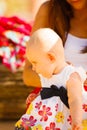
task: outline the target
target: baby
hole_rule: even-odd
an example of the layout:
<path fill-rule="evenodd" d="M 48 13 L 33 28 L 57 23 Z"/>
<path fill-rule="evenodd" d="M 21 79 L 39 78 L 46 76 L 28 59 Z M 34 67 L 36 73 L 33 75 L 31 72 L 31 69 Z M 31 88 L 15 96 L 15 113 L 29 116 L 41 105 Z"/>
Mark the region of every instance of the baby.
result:
<path fill-rule="evenodd" d="M 80 67 L 78 68 L 73 67 L 75 66 L 70 65 L 65 61 L 64 50 L 61 38 L 51 29 L 47 28 L 42 28 L 33 33 L 27 45 L 26 51 L 26 55 L 29 61 L 30 61 L 32 65 L 32 69 L 38 73 L 40 77 L 42 86 L 42 89 L 40 93 L 32 102 L 27 110 L 26 114 L 23 115 L 20 120 L 21 124 L 22 127 L 26 130 L 29 128 L 33 130 L 85 130 L 83 121 L 87 122 L 87 113 L 86 109 L 87 105 L 87 94 L 84 90 L 83 87 L 83 83 L 86 78 L 86 74 L 84 70 Z M 18 125 L 15 126 L 18 128 Z"/>

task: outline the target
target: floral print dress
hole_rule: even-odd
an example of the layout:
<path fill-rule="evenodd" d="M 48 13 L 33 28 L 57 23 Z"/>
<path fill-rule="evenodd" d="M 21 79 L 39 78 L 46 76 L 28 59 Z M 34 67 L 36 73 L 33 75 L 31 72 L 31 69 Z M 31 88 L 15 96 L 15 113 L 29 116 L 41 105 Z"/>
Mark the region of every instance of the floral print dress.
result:
<path fill-rule="evenodd" d="M 41 94 L 38 94 L 40 95 L 36 97 L 29 106 L 29 107 L 26 112 L 20 119 L 16 124 L 15 130 L 71 130 L 71 125 L 72 121 L 69 109 L 61 100 L 59 96 L 53 96 L 49 98 L 45 99 L 43 99 L 41 98 Z M 65 88 L 67 80 L 69 79 L 70 75 L 74 72 L 78 72 L 81 76 L 81 78 L 85 80 L 86 76 L 81 68 L 77 69 L 77 70 L 73 67 L 70 65 L 66 67 L 65 67 L 63 71 L 59 74 L 55 75 L 53 75 L 53 77 L 49 79 L 43 78 L 45 77 L 40 76 L 41 78 L 42 85 L 43 89 L 45 87 L 50 88 L 51 85 L 56 85 L 59 89 L 62 85 Z M 83 118 L 82 122 L 83 130 L 87 130 L 87 91 L 86 93 L 82 87 L 83 95 L 83 104 L 82 109 L 83 107 Z"/>

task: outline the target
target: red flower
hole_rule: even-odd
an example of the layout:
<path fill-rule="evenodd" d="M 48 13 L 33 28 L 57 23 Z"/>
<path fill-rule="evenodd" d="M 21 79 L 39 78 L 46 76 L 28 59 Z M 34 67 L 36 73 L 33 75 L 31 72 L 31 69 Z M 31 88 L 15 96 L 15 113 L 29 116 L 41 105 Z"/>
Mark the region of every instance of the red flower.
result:
<path fill-rule="evenodd" d="M 87 111 L 87 104 L 83 104 L 83 108 L 86 113 Z"/>
<path fill-rule="evenodd" d="M 71 126 L 72 120 L 71 116 L 70 114 L 67 120 Z"/>
<path fill-rule="evenodd" d="M 42 108 L 44 109 L 42 110 L 41 110 L 37 113 L 41 116 L 42 116 L 41 120 L 39 121 L 44 121 L 42 120 L 47 121 L 48 120 L 48 116 L 51 116 L 52 114 L 52 112 L 50 112 L 50 107 L 46 107 L 44 104 Z"/>
<path fill-rule="evenodd" d="M 40 109 L 40 108 L 42 104 L 41 100 L 38 104 L 37 102 L 35 108 Z"/>
<path fill-rule="evenodd" d="M 35 117 L 31 116 L 28 118 L 26 118 L 22 117 L 22 125 L 26 127 L 29 127 L 34 126 L 37 120 L 33 118 Z"/>
<path fill-rule="evenodd" d="M 55 128 L 55 123 L 53 122 L 51 122 L 49 127 L 46 127 L 45 130 L 60 130 L 60 128 Z"/>
<path fill-rule="evenodd" d="M 26 47 L 25 45 L 26 41 L 28 38 L 31 32 L 32 26 L 30 23 L 28 23 L 25 21 L 16 16 L 8 17 L 1 16 L 0 19 L 0 47 L 9 47 L 10 52 L 9 53 L 11 54 L 10 44 L 11 44 L 15 47 L 13 47 L 15 51 L 14 57 L 15 61 L 15 64 L 12 59 L 12 54 L 6 62 L 6 59 L 4 55 L 0 56 L 2 59 L 2 64 L 3 64 L 9 69 L 13 72 L 16 72 L 19 67 L 23 67 L 24 66 L 25 58 L 25 53 Z M 19 37 L 17 34 L 14 39 L 13 35 L 9 35 L 12 33 L 14 33 L 12 32 L 17 33 L 21 36 Z M 10 32 L 7 36 L 7 31 L 8 33 L 10 30 Z M 12 61 L 11 63 L 8 61 Z M 15 39 L 16 37 L 16 41 Z"/>
<path fill-rule="evenodd" d="M 84 85 L 84 88 L 86 92 L 87 90 L 87 85 Z"/>
<path fill-rule="evenodd" d="M 56 104 L 55 109 L 57 112 L 58 110 L 58 104 Z"/>

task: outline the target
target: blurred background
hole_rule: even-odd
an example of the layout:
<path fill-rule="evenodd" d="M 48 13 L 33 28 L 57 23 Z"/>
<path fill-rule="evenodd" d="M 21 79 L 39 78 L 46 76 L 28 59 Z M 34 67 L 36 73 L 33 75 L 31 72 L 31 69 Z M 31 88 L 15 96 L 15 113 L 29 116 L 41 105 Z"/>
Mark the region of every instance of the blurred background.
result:
<path fill-rule="evenodd" d="M 6 16 L 13 16 L 14 15 L 19 16 L 19 17 L 24 19 L 28 22 L 32 21 L 34 18 L 40 5 L 45 1 L 47 0 L 14 0 L 16 1 L 12 0 L 0 0 L 0 15 L 3 16 L 3 15 Z"/>
<path fill-rule="evenodd" d="M 26 106 L 25 102 L 27 97 L 29 94 L 33 89 L 31 86 L 27 87 L 23 82 L 22 78 L 22 74 L 25 61 L 25 57 L 24 57 L 26 45 L 26 42 L 29 38 L 30 34 L 36 14 L 40 6 L 45 0 L 0 0 L 0 130 L 14 130 L 14 125 L 16 121 L 20 118 L 22 114 L 24 114 L 26 110 Z"/>

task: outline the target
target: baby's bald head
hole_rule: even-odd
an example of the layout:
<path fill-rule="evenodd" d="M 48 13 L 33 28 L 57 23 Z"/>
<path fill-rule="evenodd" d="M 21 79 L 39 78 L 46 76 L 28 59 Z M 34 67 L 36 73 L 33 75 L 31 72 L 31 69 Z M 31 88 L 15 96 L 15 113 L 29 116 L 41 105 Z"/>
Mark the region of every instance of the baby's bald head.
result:
<path fill-rule="evenodd" d="M 30 38 L 29 42 L 27 43 L 26 54 L 26 55 L 28 59 L 32 65 L 33 70 L 34 70 L 38 73 L 39 73 L 48 78 L 49 77 L 50 77 L 54 74 L 58 73 L 60 70 L 62 66 L 60 66 L 65 64 L 64 51 L 64 50 L 61 38 L 51 29 L 47 28 L 41 28 L 43 29 L 38 29 L 38 30 L 34 32 Z"/>
<path fill-rule="evenodd" d="M 30 38 L 29 43 L 28 41 L 27 46 L 26 53 L 28 53 L 31 49 L 33 52 L 34 49 L 39 51 L 43 51 L 46 52 L 56 50 L 61 48 L 59 47 L 63 48 L 62 42 L 61 38 L 56 34 L 58 33 L 55 33 L 52 29 L 48 28 L 41 28 L 43 29 L 39 29 L 33 33 L 33 34 Z"/>

